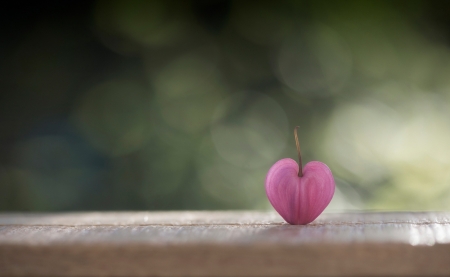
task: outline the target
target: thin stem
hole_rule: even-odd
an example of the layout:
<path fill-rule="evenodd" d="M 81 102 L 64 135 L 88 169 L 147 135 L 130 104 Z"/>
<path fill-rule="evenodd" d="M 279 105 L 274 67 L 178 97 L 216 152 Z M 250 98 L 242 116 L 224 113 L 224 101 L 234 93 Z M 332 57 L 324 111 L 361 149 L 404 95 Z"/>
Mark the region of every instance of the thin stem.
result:
<path fill-rule="evenodd" d="M 298 176 L 301 177 L 303 176 L 302 163 L 300 148 L 299 142 L 298 139 L 297 131 L 299 127 L 300 126 L 296 126 L 294 130 L 294 135 L 296 144 L 297 152 L 298 152 L 299 168 Z"/>

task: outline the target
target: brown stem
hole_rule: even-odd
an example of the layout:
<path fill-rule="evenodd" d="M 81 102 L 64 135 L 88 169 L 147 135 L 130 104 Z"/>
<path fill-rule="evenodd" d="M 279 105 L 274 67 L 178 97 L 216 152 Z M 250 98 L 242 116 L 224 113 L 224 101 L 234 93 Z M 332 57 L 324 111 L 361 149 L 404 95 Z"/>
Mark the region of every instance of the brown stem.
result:
<path fill-rule="evenodd" d="M 301 177 L 303 176 L 302 165 L 302 161 L 301 156 L 300 147 L 298 139 L 297 130 L 299 127 L 300 126 L 296 126 L 294 130 L 294 135 L 296 144 L 297 152 L 298 152 L 299 168 L 298 176 Z"/>

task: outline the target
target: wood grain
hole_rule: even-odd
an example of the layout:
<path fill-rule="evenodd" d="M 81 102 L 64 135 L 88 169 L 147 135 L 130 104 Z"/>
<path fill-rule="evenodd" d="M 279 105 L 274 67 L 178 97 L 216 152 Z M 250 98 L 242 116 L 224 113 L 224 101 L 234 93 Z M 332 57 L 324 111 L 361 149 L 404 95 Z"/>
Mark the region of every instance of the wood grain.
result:
<path fill-rule="evenodd" d="M 113 213 L 0 214 L 0 276 L 384 276 L 450 276 L 450 213 L 357 213 L 323 214 L 314 222 L 306 226 L 289 226 L 275 213 L 265 212 L 122 212 Z"/>

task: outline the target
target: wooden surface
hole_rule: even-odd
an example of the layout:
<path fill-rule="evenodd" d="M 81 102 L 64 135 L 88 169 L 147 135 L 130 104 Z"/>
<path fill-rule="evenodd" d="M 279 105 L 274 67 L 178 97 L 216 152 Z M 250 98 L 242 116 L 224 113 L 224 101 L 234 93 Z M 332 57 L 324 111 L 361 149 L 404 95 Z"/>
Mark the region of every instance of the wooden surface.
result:
<path fill-rule="evenodd" d="M 306 226 L 289 226 L 276 213 L 255 212 L 140 212 L 136 213 L 71 213 L 49 214 L 0 214 L 0 276 L 384 276 L 429 276 L 450 275 L 450 213 L 365 213 L 323 214 L 314 222 Z"/>

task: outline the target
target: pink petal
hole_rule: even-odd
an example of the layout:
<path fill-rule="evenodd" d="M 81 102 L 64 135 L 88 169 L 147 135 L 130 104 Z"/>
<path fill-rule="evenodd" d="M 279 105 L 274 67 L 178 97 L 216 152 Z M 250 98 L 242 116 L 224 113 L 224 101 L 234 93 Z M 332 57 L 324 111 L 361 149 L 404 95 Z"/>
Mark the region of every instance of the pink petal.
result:
<path fill-rule="evenodd" d="M 297 225 L 310 223 L 318 217 L 329 204 L 334 194 L 335 188 L 335 183 L 330 169 L 323 163 L 316 161 L 309 162 L 303 169 L 303 176 L 298 178 L 298 164 L 292 159 L 287 158 L 278 161 L 271 167 L 266 177 L 265 186 L 267 195 L 270 202 L 275 209 L 288 223 Z"/>

